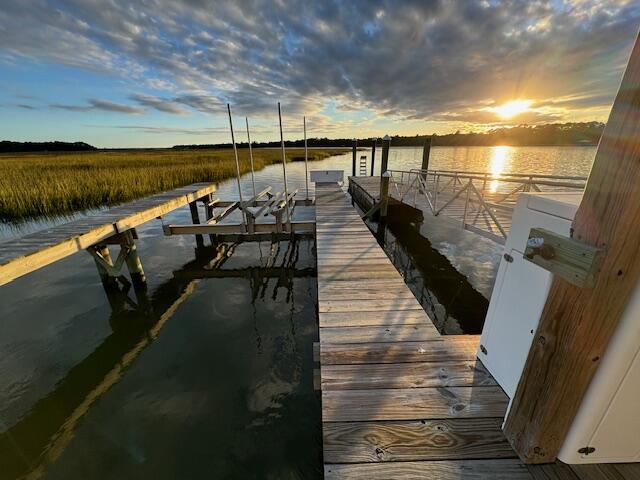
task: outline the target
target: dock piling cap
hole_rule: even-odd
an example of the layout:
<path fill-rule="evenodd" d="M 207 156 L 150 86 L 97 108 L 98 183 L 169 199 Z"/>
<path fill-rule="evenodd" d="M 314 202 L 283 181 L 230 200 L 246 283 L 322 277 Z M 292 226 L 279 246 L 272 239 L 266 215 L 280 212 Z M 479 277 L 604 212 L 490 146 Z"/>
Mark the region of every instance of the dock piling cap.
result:
<path fill-rule="evenodd" d="M 384 141 L 390 141 L 391 139 L 389 135 L 385 135 L 383 138 Z"/>
<path fill-rule="evenodd" d="M 391 177 L 391 173 L 389 171 L 385 171 L 382 175 L 384 177 Z"/>

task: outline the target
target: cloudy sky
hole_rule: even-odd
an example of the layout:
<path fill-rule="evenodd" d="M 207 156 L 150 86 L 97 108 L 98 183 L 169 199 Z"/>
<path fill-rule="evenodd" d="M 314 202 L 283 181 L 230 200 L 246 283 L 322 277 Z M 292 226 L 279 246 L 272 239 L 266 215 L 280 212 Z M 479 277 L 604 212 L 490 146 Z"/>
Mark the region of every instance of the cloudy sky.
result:
<path fill-rule="evenodd" d="M 220 2 L 209 0 L 0 0 L 0 138 L 15 140 L 83 140 L 98 146 L 169 146 L 175 144 L 229 141 L 225 104 L 231 103 L 238 128 L 248 115 L 255 140 L 276 139 L 277 101 L 282 102 L 287 138 L 302 138 L 302 116 L 306 114 L 310 136 L 343 137 L 481 130 L 501 125 L 606 119 L 640 23 L 640 3 L 635 0 L 470 1 L 400 0 L 324 1 L 293 0 Z"/>

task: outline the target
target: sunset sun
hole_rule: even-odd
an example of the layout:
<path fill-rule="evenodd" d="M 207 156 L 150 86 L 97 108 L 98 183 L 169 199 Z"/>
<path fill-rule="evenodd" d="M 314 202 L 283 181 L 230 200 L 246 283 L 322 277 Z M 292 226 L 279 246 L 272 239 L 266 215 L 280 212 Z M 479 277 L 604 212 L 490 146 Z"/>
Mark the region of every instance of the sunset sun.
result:
<path fill-rule="evenodd" d="M 532 100 L 514 100 L 505 103 L 499 106 L 493 108 L 492 110 L 503 119 L 509 119 L 515 116 L 524 112 L 528 111 L 532 103 Z"/>

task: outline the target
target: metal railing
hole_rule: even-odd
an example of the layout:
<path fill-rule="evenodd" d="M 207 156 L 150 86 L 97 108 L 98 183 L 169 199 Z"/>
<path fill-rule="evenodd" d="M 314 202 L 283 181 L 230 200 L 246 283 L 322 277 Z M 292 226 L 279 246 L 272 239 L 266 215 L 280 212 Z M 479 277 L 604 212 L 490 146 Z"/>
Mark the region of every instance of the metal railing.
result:
<path fill-rule="evenodd" d="M 391 194 L 401 201 L 417 208 L 428 209 L 434 215 L 444 215 L 460 222 L 461 227 L 482 235 L 500 243 L 505 243 L 518 193 L 523 192 L 560 192 L 585 190 L 586 177 L 533 174 L 506 174 L 498 175 L 487 172 L 440 170 L 427 170 L 413 169 L 408 171 L 402 170 L 391 170 Z"/>

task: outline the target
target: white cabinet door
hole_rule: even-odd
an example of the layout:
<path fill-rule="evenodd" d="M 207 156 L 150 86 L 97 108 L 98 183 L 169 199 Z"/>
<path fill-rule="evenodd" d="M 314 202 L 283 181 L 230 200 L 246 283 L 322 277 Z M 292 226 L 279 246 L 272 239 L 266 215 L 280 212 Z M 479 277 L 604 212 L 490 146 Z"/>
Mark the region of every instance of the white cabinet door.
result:
<path fill-rule="evenodd" d="M 514 395 L 537 325 L 549 291 L 552 276 L 549 272 L 523 259 L 522 253 L 516 250 L 510 250 L 508 256 L 512 261 L 502 259 L 491 301 L 491 305 L 482 334 L 480 351 L 478 356 L 510 398 Z"/>

